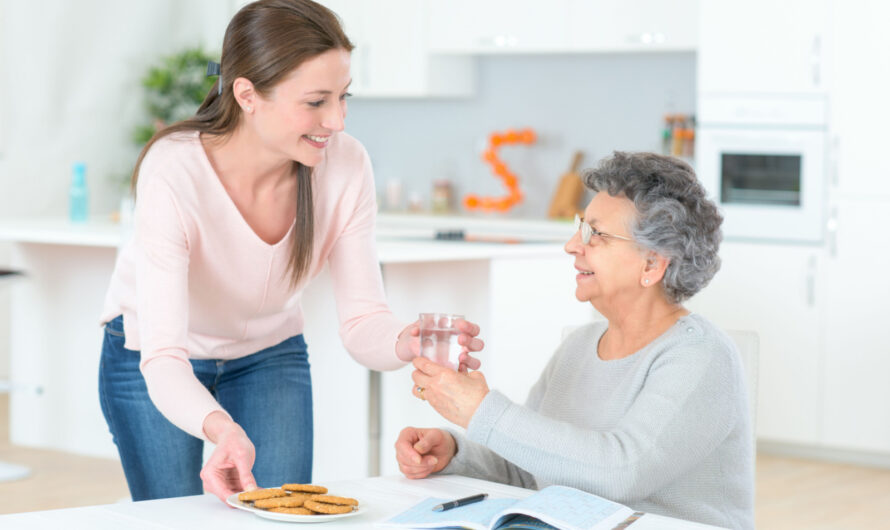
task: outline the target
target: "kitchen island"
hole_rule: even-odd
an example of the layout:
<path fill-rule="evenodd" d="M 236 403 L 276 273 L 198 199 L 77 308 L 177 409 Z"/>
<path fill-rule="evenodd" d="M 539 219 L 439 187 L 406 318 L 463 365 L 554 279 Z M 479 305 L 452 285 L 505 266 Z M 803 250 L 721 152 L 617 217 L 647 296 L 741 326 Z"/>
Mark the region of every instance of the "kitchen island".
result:
<path fill-rule="evenodd" d="M 378 249 L 388 300 L 395 315 L 409 322 L 421 311 L 447 311 L 460 313 L 481 326 L 486 347 L 480 355 L 489 384 L 520 402 L 558 343 L 562 327 L 591 319 L 594 310 L 574 300 L 574 270 L 561 245 L 572 233 L 570 223 L 473 220 L 451 218 L 380 215 Z M 98 320 L 118 249 L 127 231 L 109 221 L 76 224 L 50 219 L 0 220 L 0 239 L 12 243 L 12 266 L 27 274 L 11 286 L 10 361 L 10 433 L 11 443 L 101 457 L 118 457 L 98 404 L 97 378 L 102 332 Z M 339 339 L 337 318 L 328 273 L 323 273 L 304 291 L 305 335 L 309 348 L 315 408 L 315 475 L 331 479 L 352 478 L 393 471 L 392 445 L 399 430 L 406 425 L 440 425 L 444 422 L 411 394 L 410 368 L 383 374 L 370 371 L 349 359 Z M 437 223 L 449 230 L 463 230 L 469 235 L 530 242 L 517 244 L 434 240 Z"/>

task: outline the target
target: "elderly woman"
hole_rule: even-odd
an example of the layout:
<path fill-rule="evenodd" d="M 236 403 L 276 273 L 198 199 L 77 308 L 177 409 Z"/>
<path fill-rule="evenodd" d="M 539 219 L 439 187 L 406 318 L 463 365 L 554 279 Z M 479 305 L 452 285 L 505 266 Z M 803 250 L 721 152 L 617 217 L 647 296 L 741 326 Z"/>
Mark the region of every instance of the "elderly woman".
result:
<path fill-rule="evenodd" d="M 481 372 L 461 373 L 419 357 L 414 360 L 414 395 L 429 402 L 443 417 L 466 430 L 466 435 L 439 429 L 404 428 L 395 445 L 401 471 L 409 478 L 421 478 L 433 473 L 456 473 L 531 488 L 557 484 L 578 488 L 628 505 L 634 509 L 732 528 L 753 528 L 753 447 L 745 384 L 739 354 L 730 339 L 706 319 L 685 309 L 681 303 L 703 288 L 718 270 L 721 217 L 688 165 L 677 159 L 653 154 L 617 152 L 584 175 L 586 185 L 595 193 L 565 250 L 575 259 L 577 300 L 590 303 L 606 318 L 577 329 L 560 345 L 522 406 L 489 388 Z"/>

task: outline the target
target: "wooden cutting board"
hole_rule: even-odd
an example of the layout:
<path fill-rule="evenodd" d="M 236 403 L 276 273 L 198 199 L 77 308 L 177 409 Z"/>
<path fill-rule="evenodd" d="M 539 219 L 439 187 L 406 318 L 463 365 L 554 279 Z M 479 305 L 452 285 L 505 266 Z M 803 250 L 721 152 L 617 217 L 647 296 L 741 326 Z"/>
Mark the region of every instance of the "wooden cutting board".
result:
<path fill-rule="evenodd" d="M 578 173 L 580 165 L 584 155 L 582 151 L 575 151 L 569 171 L 561 176 L 550 205 L 548 212 L 548 217 L 555 219 L 571 219 L 576 214 L 582 211 L 580 203 L 584 194 L 584 186 Z"/>

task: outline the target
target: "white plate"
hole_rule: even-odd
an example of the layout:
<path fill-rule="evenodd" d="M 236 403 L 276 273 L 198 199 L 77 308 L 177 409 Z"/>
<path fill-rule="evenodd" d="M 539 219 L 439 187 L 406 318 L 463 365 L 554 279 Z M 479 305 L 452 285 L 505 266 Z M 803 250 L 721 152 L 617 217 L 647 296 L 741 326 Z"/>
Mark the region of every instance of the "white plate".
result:
<path fill-rule="evenodd" d="M 365 506 L 360 504 L 357 508 L 351 512 L 340 514 L 320 515 L 302 515 L 272 512 L 257 508 L 251 505 L 238 500 L 238 493 L 228 496 L 226 500 L 229 505 L 233 507 L 251 512 L 260 517 L 278 521 L 298 523 L 321 523 L 343 518 L 355 516 L 365 512 Z"/>

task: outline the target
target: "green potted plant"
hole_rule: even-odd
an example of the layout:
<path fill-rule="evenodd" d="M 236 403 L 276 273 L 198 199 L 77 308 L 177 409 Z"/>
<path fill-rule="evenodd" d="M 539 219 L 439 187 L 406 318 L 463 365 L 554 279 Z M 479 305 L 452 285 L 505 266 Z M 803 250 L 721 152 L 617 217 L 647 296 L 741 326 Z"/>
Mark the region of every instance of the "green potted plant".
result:
<path fill-rule="evenodd" d="M 132 140 L 140 150 L 157 131 L 167 125 L 193 116 L 217 78 L 206 76 L 207 62 L 216 59 L 197 46 L 162 58 L 156 65 L 152 65 L 141 80 L 141 84 L 144 90 L 144 103 L 148 116 L 148 123 L 137 125 L 132 132 Z M 133 199 L 130 193 L 130 171 L 122 172 L 111 176 L 122 193 L 120 212 L 115 217 L 125 223 L 133 209 Z"/>
<path fill-rule="evenodd" d="M 215 82 L 216 77 L 206 77 L 207 62 L 215 59 L 199 47 L 187 49 L 175 54 L 161 58 L 160 65 L 152 66 L 143 78 L 141 83 L 145 92 L 145 106 L 151 119 L 150 123 L 137 126 L 133 133 L 133 140 L 139 146 L 144 145 L 156 131 L 168 124 L 190 117 L 194 114 Z"/>

